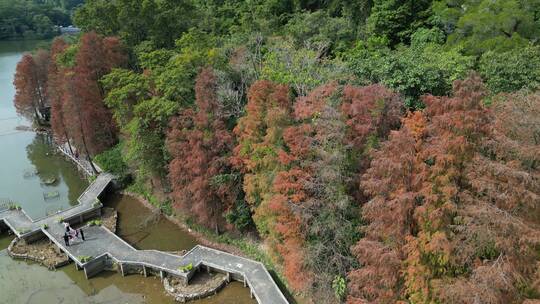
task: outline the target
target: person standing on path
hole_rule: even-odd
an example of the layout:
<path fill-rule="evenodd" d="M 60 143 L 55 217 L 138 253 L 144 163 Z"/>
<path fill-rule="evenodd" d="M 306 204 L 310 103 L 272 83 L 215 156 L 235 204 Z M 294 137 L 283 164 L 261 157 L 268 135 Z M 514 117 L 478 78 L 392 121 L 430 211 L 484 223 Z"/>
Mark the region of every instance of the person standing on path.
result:
<path fill-rule="evenodd" d="M 79 231 L 81 237 L 83 242 L 85 241 L 84 233 L 82 228 L 80 228 Z"/>
<path fill-rule="evenodd" d="M 69 243 L 69 238 L 67 234 L 68 233 L 64 233 L 64 234 L 63 238 L 66 246 L 70 246 Z"/>

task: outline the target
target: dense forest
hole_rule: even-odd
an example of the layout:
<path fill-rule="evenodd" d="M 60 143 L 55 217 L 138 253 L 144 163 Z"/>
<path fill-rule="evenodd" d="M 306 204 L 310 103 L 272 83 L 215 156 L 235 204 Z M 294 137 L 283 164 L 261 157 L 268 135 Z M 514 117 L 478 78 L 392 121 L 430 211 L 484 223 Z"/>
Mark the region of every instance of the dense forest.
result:
<path fill-rule="evenodd" d="M 56 26 L 67 26 L 71 25 L 71 14 L 76 7 L 84 2 L 82 0 L 0 0 L 0 40 L 13 39 L 37 39 L 50 38 L 57 34 Z"/>
<path fill-rule="evenodd" d="M 138 192 L 160 208 L 237 245 L 276 271 L 290 290 L 316 303 L 536 303 L 540 296 L 540 0 L 305 1 L 301 0 L 244 1 L 218 0 L 88 0 L 74 12 L 73 22 L 84 31 L 77 39 L 55 38 L 50 48 L 25 55 L 17 67 L 15 103 L 19 112 L 51 126 L 55 139 L 121 177 L 129 191 Z"/>

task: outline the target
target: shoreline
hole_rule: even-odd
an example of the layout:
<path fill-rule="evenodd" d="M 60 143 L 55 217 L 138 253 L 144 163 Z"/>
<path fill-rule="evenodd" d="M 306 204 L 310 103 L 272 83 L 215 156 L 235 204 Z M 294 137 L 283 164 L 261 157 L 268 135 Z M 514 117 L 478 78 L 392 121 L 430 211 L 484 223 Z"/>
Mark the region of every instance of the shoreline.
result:
<path fill-rule="evenodd" d="M 244 252 L 234 246 L 225 244 L 210 240 L 202 233 L 194 230 L 187 225 L 186 223 L 174 216 L 167 215 L 161 212 L 162 216 L 187 233 L 195 238 L 198 243 L 202 245 L 223 251 L 240 256 L 245 258 L 249 258 Z M 140 202 L 144 207 L 152 211 L 160 210 L 159 208 L 153 205 L 146 199 L 141 195 L 126 190 L 122 190 L 117 192 L 119 194 L 125 195 L 133 198 Z"/>

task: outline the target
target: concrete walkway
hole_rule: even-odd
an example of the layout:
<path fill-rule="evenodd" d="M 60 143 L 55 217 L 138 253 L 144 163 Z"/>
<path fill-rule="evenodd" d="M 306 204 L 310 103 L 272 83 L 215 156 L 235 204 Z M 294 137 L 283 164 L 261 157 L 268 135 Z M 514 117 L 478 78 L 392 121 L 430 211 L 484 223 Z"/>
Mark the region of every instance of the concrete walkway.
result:
<path fill-rule="evenodd" d="M 72 153 L 71 152 L 67 143 L 61 145 L 57 145 L 58 150 L 62 153 L 78 166 L 87 176 L 93 176 L 95 175 L 93 169 L 92 170 L 92 165 L 95 167 L 98 172 L 103 172 L 103 171 L 95 162 L 89 163 L 91 162 L 86 159 L 78 157 Z"/>
<path fill-rule="evenodd" d="M 176 255 L 154 250 L 137 250 L 103 226 L 90 226 L 84 228 L 86 242 L 76 242 L 66 247 L 63 240 L 64 226 L 57 220 L 61 218 L 73 224 L 83 222 L 89 218 L 100 214 L 102 206 L 99 200 L 100 196 L 111 182 L 113 175 L 106 173 L 101 173 L 96 179 L 78 199 L 79 205 L 60 212 L 55 215 L 33 220 L 26 215 L 23 210 L 0 210 L 0 221 L 4 221 L 16 235 L 29 241 L 41 238 L 45 235 L 63 251 L 75 262 L 77 267 L 84 270 L 87 278 L 95 275 L 107 267 L 112 261 L 118 265 L 122 274 L 131 273 L 134 269 L 142 274 L 153 273 L 162 276 L 175 276 L 183 279 L 186 284 L 198 269 L 211 269 L 226 273 L 229 279 L 233 279 L 241 281 L 250 288 L 251 295 L 255 297 L 258 303 L 274 303 L 279 304 L 288 302 L 262 263 L 203 246 L 197 245 L 183 256 Z M 179 267 L 192 263 L 193 269 L 187 272 L 180 272 Z"/>

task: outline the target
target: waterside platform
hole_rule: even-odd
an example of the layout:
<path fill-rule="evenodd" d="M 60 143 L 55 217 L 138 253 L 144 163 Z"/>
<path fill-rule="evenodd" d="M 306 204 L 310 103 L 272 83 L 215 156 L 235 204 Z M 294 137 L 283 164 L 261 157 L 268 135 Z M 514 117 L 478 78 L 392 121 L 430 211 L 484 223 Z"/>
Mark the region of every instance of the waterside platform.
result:
<path fill-rule="evenodd" d="M 10 228 L 18 237 L 30 242 L 46 237 L 53 242 L 74 262 L 77 268 L 83 270 L 87 278 L 94 276 L 115 263 L 123 276 L 131 273 L 139 273 L 145 276 L 150 275 L 159 275 L 162 279 L 166 276 L 173 276 L 183 279 L 184 283 L 188 284 L 191 277 L 200 269 L 218 271 L 226 274 L 228 279 L 240 281 L 250 288 L 250 294 L 261 304 L 270 303 L 274 304 L 289 303 L 262 263 L 203 246 L 198 245 L 182 256 L 154 250 L 137 250 L 105 227 L 99 226 L 89 226 L 84 228 L 85 242 L 76 242 L 70 246 L 65 245 L 63 239 L 65 229 L 60 220 L 66 221 L 73 225 L 80 223 L 101 214 L 102 205 L 99 199 L 102 194 L 106 192 L 112 183 L 114 176 L 108 173 L 101 173 L 78 199 L 79 204 L 56 214 L 38 219 L 30 219 L 23 210 L 5 208 L 0 210 L 0 221 Z M 185 273 L 178 269 L 191 263 L 193 268 Z"/>

